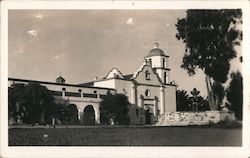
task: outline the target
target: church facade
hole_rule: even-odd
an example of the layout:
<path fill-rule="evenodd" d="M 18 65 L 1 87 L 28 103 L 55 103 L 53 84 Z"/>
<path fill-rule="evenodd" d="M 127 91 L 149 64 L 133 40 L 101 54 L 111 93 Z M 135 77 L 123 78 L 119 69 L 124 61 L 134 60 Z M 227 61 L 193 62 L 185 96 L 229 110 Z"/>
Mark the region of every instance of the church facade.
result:
<path fill-rule="evenodd" d="M 176 86 L 170 79 L 169 56 L 164 53 L 164 51 L 159 48 L 159 44 L 155 42 L 154 46 L 144 58 L 144 61 L 142 65 L 135 73 L 126 75 L 122 74 L 118 69 L 114 68 L 108 72 L 106 76 L 100 79 L 86 83 L 75 85 L 65 83 L 65 79 L 61 76 L 56 79 L 56 82 L 45 82 L 35 81 L 46 87 L 50 90 L 58 104 L 64 104 L 67 106 L 76 106 L 78 115 L 77 116 L 81 123 L 84 123 L 85 119 L 86 113 L 91 113 L 95 123 L 100 123 L 100 119 L 99 104 L 102 99 L 107 93 L 108 91 L 112 93 L 121 93 L 127 96 L 131 106 L 129 111 L 129 115 L 131 120 L 131 124 L 157 124 L 159 117 L 165 113 L 172 112 L 176 112 Z M 25 80 L 21 79 L 9 78 L 9 87 L 14 83 L 21 83 L 26 84 L 32 80 Z"/>

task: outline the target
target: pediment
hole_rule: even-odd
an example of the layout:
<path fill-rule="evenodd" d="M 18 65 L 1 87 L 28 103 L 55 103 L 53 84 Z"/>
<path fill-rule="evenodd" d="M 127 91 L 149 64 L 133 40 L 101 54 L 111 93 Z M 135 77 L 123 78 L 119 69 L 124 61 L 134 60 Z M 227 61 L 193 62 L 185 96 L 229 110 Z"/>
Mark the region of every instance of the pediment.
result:
<path fill-rule="evenodd" d="M 111 70 L 110 71 L 105 78 L 105 79 L 114 78 L 120 78 L 124 79 L 124 77 L 120 71 L 116 68 L 114 68 Z"/>
<path fill-rule="evenodd" d="M 152 67 L 148 65 L 144 65 L 139 71 L 135 73 L 133 79 L 137 82 L 142 84 L 157 85 L 161 85 L 161 82 L 159 78 L 157 73 L 153 71 Z"/>

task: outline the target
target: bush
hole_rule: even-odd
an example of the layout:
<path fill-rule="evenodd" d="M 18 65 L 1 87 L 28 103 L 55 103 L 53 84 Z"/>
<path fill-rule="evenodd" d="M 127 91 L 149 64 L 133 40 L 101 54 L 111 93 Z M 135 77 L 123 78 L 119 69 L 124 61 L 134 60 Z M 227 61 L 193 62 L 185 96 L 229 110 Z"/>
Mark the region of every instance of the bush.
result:
<path fill-rule="evenodd" d="M 228 129 L 241 128 L 242 126 L 242 125 L 239 121 L 235 120 L 231 121 L 233 120 L 226 119 L 224 120 L 223 120 L 217 123 L 210 122 L 208 125 L 209 127 L 222 128 Z"/>

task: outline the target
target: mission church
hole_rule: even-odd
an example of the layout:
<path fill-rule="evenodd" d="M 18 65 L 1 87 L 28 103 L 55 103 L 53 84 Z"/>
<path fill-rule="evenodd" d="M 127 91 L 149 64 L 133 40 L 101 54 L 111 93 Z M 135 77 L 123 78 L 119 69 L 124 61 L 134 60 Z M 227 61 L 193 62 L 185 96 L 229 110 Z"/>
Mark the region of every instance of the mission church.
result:
<path fill-rule="evenodd" d="M 66 104 L 66 106 L 73 106 L 76 110 L 76 117 L 84 124 L 86 116 L 91 117 L 94 123 L 100 123 L 100 116 L 99 105 L 102 99 L 108 92 L 113 93 L 121 93 L 127 96 L 129 101 L 131 104 L 129 112 L 130 119 L 131 124 L 155 124 L 159 121 L 159 117 L 165 113 L 172 112 L 176 112 L 176 86 L 170 79 L 169 56 L 165 54 L 163 50 L 159 48 L 159 44 L 155 43 L 153 47 L 145 57 L 142 65 L 135 73 L 124 75 L 122 72 L 115 68 L 109 71 L 105 77 L 87 83 L 79 84 L 67 84 L 64 78 L 60 75 L 56 80 L 56 82 L 51 82 L 35 81 L 49 89 L 53 95 L 57 104 Z M 27 84 L 33 80 L 28 80 L 12 78 L 9 78 L 9 86 L 15 83 Z"/>

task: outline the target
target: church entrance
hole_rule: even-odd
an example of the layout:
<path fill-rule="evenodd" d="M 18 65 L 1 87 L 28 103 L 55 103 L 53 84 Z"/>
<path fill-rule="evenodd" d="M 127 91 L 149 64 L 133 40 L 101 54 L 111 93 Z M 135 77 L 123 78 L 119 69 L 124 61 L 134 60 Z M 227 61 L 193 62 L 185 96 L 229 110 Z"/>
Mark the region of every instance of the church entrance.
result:
<path fill-rule="evenodd" d="M 145 110 L 145 123 L 148 124 L 153 124 L 152 117 L 153 119 L 153 114 L 151 108 L 147 108 L 149 109 Z"/>
<path fill-rule="evenodd" d="M 94 125 L 95 123 L 95 111 L 92 105 L 89 105 L 84 108 L 83 119 L 83 124 L 86 125 Z"/>

